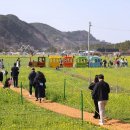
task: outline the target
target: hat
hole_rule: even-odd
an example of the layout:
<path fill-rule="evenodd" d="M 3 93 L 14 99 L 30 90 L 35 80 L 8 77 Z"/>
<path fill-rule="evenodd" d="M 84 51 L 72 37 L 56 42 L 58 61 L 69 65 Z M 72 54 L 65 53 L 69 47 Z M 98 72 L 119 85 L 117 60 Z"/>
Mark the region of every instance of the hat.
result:
<path fill-rule="evenodd" d="M 35 68 L 32 68 L 32 70 L 35 70 Z"/>
<path fill-rule="evenodd" d="M 104 75 L 103 74 L 99 74 L 98 77 L 100 79 L 104 79 Z"/>

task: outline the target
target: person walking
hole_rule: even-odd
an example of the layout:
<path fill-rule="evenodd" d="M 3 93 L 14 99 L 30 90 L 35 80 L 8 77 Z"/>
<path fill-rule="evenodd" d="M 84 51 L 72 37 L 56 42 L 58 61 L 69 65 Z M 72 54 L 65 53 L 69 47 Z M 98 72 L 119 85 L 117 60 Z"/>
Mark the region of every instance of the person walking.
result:
<path fill-rule="evenodd" d="M 46 80 L 46 79 L 43 73 L 39 71 L 38 71 L 34 80 L 35 90 L 35 94 L 36 100 L 37 102 L 39 98 L 41 104 L 41 101 L 45 99 L 46 95 L 45 94 L 46 84 L 45 86 Z"/>
<path fill-rule="evenodd" d="M 64 67 L 63 66 L 63 60 L 60 58 L 59 64 L 60 62 L 60 68 Z"/>
<path fill-rule="evenodd" d="M 98 102 L 97 98 L 93 98 L 92 96 L 94 102 L 95 110 L 94 116 L 92 116 L 96 119 L 100 119 L 99 110 L 98 106 Z M 89 85 L 89 89 L 93 92 L 93 90 L 97 82 L 98 83 L 99 82 L 98 77 L 98 75 L 95 75 L 95 78 L 93 82 Z"/>
<path fill-rule="evenodd" d="M 29 81 L 29 96 L 32 96 L 32 88 L 33 86 L 35 90 L 34 81 L 34 79 L 36 76 L 35 68 L 32 68 L 32 72 L 30 73 L 28 77 Z"/>
<path fill-rule="evenodd" d="M 0 58 L 0 69 L 3 69 L 2 64 L 2 60 Z"/>
<path fill-rule="evenodd" d="M 5 60 L 1 59 L 2 67 L 3 70 L 4 68 L 4 61 Z"/>
<path fill-rule="evenodd" d="M 101 73 L 98 77 L 99 81 L 100 82 L 96 83 L 95 87 L 94 87 L 92 95 L 94 99 L 97 99 L 98 103 L 98 105 L 100 117 L 99 125 L 104 125 L 105 121 L 104 123 L 105 111 L 105 107 L 109 98 L 110 88 L 108 83 L 104 81 L 104 75 L 102 74 Z"/>
<path fill-rule="evenodd" d="M 3 80 L 3 73 L 0 68 L 0 82 L 4 81 Z"/>
<path fill-rule="evenodd" d="M 16 61 L 16 67 L 20 68 L 20 59 L 19 57 Z"/>
<path fill-rule="evenodd" d="M 18 87 L 18 81 L 19 69 L 20 68 L 16 67 L 16 63 L 14 63 L 14 65 L 11 69 L 11 75 L 13 79 L 14 87 Z"/>

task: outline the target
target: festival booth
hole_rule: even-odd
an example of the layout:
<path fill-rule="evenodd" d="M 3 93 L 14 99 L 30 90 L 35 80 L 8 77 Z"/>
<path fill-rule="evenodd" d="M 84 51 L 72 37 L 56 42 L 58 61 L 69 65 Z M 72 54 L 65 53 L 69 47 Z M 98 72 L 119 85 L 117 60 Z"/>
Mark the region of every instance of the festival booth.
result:
<path fill-rule="evenodd" d="M 63 67 L 73 67 L 73 58 L 74 60 L 73 56 L 64 56 L 63 59 Z"/>
<path fill-rule="evenodd" d="M 61 66 L 62 62 L 61 64 L 62 60 L 62 57 L 60 56 L 49 56 L 49 67 L 56 68 L 57 67 L 61 67 Z"/>
<path fill-rule="evenodd" d="M 75 60 L 75 67 L 86 67 L 87 65 L 87 61 L 88 61 L 86 56 L 77 56 Z"/>
<path fill-rule="evenodd" d="M 101 67 L 101 58 L 98 56 L 89 56 L 89 67 Z"/>
<path fill-rule="evenodd" d="M 33 59 L 33 62 L 30 56 L 30 60 L 29 65 L 31 67 L 45 67 L 46 65 L 45 66 L 46 60 L 46 58 L 44 57 L 38 57 L 38 61 L 34 61 Z"/>

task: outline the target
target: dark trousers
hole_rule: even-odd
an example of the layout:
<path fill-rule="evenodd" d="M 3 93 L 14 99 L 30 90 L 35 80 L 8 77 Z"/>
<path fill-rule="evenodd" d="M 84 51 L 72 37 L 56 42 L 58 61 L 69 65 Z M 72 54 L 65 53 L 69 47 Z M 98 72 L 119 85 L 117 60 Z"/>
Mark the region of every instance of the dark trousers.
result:
<path fill-rule="evenodd" d="M 14 77 L 13 78 L 14 87 L 18 87 L 18 76 L 16 76 Z"/>
<path fill-rule="evenodd" d="M 38 87 L 36 85 L 35 90 L 35 96 L 38 100 Z"/>
<path fill-rule="evenodd" d="M 94 100 L 95 110 L 95 115 L 93 116 L 97 117 L 100 117 L 99 113 L 98 102 L 97 100 Z"/>
<path fill-rule="evenodd" d="M 34 86 L 34 90 L 35 89 L 34 85 L 30 83 L 29 86 L 29 92 L 31 96 L 32 94 L 32 89 Z"/>
<path fill-rule="evenodd" d="M 35 96 L 38 100 L 38 98 L 42 98 L 46 97 L 45 94 L 45 88 L 40 86 L 36 86 L 35 89 Z"/>

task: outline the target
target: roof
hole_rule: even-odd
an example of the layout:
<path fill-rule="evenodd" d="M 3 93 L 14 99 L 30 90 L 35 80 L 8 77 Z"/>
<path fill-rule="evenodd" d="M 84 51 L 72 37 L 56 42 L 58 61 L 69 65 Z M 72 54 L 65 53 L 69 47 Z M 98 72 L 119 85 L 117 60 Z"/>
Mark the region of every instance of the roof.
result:
<path fill-rule="evenodd" d="M 54 58 L 62 58 L 62 56 L 55 55 L 53 56 L 49 56 L 49 59 Z"/>

